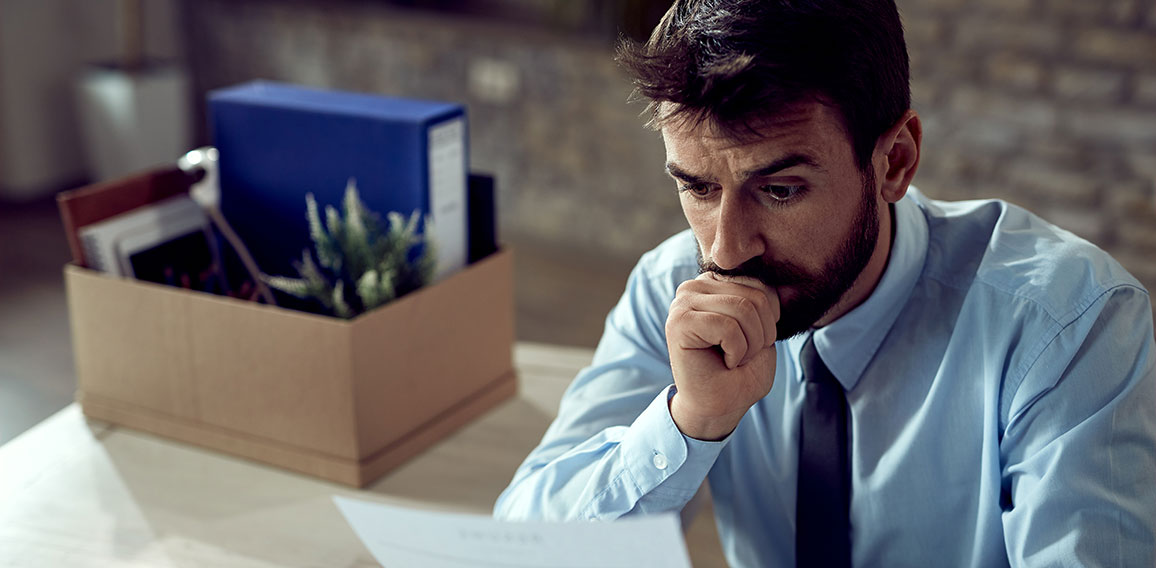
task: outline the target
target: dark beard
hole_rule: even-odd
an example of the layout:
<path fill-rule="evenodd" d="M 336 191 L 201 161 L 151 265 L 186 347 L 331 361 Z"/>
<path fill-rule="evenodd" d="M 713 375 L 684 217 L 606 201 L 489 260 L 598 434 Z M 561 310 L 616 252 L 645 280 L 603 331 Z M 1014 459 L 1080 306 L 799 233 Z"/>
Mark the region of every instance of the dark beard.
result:
<path fill-rule="evenodd" d="M 696 243 L 700 273 L 711 272 L 726 276 L 746 276 L 756 278 L 770 287 L 791 286 L 797 294 L 792 300 L 781 304 L 781 316 L 776 326 L 778 340 L 784 340 L 806 331 L 831 310 L 844 294 L 849 290 L 868 263 L 876 247 L 879 232 L 878 209 L 875 199 L 875 181 L 873 169 L 869 164 L 863 178 L 860 206 L 849 236 L 842 244 L 833 259 L 815 276 L 791 262 L 768 263 L 762 258 L 752 258 L 737 268 L 727 270 L 703 259 L 700 246 Z"/>

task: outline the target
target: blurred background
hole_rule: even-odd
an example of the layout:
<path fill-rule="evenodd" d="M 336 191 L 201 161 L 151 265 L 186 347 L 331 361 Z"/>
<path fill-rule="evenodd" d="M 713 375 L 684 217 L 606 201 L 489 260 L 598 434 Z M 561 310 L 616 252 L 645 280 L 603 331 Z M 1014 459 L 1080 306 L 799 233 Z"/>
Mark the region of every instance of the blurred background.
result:
<path fill-rule="evenodd" d="M 592 347 L 636 257 L 686 225 L 663 167 L 661 140 L 640 120 L 641 105 L 626 104 L 630 85 L 611 60 L 617 34 L 643 38 L 669 4 L 667 0 L 0 0 L 0 444 L 71 402 L 75 382 L 61 269 L 70 258 L 53 198 L 58 191 L 142 169 L 209 142 L 204 107 L 206 91 L 258 78 L 336 89 L 462 102 L 468 105 L 471 169 L 496 175 L 501 241 L 515 248 L 518 339 Z M 1149 288 L 1156 288 L 1156 0 L 899 0 L 911 56 L 914 105 L 925 121 L 924 155 L 915 185 L 933 198 L 1003 198 L 1022 205 L 1108 250 Z"/>

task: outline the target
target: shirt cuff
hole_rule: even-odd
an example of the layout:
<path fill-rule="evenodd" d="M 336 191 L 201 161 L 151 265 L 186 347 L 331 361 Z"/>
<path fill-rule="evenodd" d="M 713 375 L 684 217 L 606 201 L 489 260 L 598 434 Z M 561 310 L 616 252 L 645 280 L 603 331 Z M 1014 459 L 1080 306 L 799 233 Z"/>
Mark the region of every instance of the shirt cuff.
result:
<path fill-rule="evenodd" d="M 648 406 L 633 423 L 621 443 L 621 454 L 625 471 L 629 472 L 641 494 L 659 492 L 684 495 L 686 499 L 692 498 L 697 491 L 730 437 L 717 441 L 702 441 L 683 435 L 674 422 L 669 409 L 669 400 L 675 392 L 675 385 L 669 385 Z"/>

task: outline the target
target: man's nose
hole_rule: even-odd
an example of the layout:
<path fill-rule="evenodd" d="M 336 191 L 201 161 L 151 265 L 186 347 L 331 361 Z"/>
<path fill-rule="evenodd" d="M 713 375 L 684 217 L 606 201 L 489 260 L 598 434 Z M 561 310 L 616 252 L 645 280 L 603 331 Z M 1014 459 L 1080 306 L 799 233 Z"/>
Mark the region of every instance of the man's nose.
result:
<path fill-rule="evenodd" d="M 741 194 L 731 194 L 723 196 L 717 218 L 714 238 L 711 249 L 711 260 L 722 269 L 730 270 L 738 267 L 750 259 L 764 254 L 765 248 L 761 239 L 755 213 L 757 209 L 748 204 Z"/>

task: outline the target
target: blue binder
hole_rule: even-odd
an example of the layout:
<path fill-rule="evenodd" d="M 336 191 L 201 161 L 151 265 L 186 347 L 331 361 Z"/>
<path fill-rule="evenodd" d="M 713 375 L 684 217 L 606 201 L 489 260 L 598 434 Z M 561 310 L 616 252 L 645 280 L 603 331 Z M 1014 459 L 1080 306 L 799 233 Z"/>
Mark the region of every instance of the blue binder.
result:
<path fill-rule="evenodd" d="M 445 276 L 466 264 L 466 188 L 468 157 L 465 108 L 458 104 L 319 90 L 264 81 L 259 81 L 210 92 L 209 105 L 213 144 L 220 150 L 221 210 L 251 251 L 261 270 L 269 274 L 295 274 L 292 265 L 311 244 L 305 214 L 305 194 L 312 192 L 320 205 L 340 206 L 348 178 L 354 178 L 366 207 L 383 215 L 394 210 L 408 216 L 414 209 L 433 216 L 439 256 L 438 276 Z"/>

